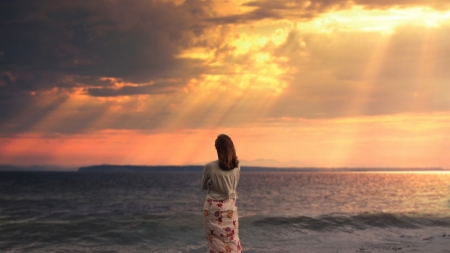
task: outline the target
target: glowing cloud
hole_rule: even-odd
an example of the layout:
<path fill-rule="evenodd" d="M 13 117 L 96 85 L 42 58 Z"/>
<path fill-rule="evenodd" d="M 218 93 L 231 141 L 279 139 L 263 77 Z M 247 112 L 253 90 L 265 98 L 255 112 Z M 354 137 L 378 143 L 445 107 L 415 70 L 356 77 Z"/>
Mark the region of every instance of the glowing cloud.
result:
<path fill-rule="evenodd" d="M 210 143 L 218 133 L 227 132 L 237 141 L 242 160 L 274 159 L 290 166 L 450 166 L 450 161 L 446 158 L 450 105 L 449 87 L 450 21 L 450 6 L 443 1 L 378 1 L 365 0 L 345 1 L 167 1 L 111 2 L 99 0 L 91 3 L 50 1 L 44 6 L 36 5 L 36 11 L 29 12 L 17 4 L 0 4 L 0 12 L 17 11 L 18 17 L 7 16 L 0 26 L 0 139 L 0 163 L 82 163 L 181 164 L 202 163 L 215 157 Z M 86 157 L 83 162 L 78 162 L 77 157 Z M 43 30 L 42 21 L 49 25 Z"/>

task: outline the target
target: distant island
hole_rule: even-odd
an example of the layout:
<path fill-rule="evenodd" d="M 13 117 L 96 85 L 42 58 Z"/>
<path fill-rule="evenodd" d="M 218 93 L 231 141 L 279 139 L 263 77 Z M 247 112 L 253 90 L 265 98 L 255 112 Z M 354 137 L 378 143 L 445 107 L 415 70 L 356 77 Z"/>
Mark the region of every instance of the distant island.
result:
<path fill-rule="evenodd" d="M 202 171 L 204 166 L 193 165 L 183 166 L 150 166 L 128 165 L 92 165 L 94 166 L 80 167 L 77 172 L 163 172 L 167 171 L 180 172 L 189 172 Z"/>
<path fill-rule="evenodd" d="M 0 172 L 71 172 L 94 173 L 113 173 L 117 172 L 122 173 L 161 172 L 202 172 L 204 165 L 187 165 L 183 166 L 159 165 L 121 165 L 105 164 L 80 167 L 81 168 L 43 165 L 24 166 L 14 165 L 4 165 L 0 164 Z M 437 167 L 423 168 L 397 168 L 381 167 L 377 168 L 373 167 L 338 167 L 334 168 L 314 167 L 276 167 L 248 166 L 242 165 L 240 169 L 244 172 L 387 172 L 428 171 L 435 171 L 450 172 L 450 170 Z"/>
<path fill-rule="evenodd" d="M 203 165 L 172 166 L 148 166 L 126 165 L 96 165 L 92 166 L 82 167 L 78 169 L 78 172 L 202 172 L 204 167 Z M 243 171 L 316 171 L 319 169 L 313 168 L 274 168 L 266 167 L 246 166 L 242 166 L 241 169 Z"/>
<path fill-rule="evenodd" d="M 289 168 L 267 167 L 248 166 L 242 166 L 241 169 L 244 172 L 368 172 L 399 171 L 397 172 L 406 171 L 450 171 L 440 168 L 344 168 L 317 168 L 313 167 Z M 132 165 L 94 165 L 92 166 L 80 167 L 77 172 L 202 172 L 204 166 L 202 165 L 171 166 L 154 166 Z"/>

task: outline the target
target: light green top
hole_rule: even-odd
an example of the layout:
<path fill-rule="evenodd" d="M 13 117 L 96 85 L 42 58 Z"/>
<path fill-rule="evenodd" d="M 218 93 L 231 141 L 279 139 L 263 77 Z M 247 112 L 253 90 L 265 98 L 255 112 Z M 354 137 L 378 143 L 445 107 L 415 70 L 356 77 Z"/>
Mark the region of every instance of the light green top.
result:
<path fill-rule="evenodd" d="M 240 167 L 228 171 L 222 170 L 219 166 L 218 159 L 205 165 L 203 172 L 202 184 L 202 188 L 208 191 L 208 193 L 212 198 L 216 200 L 237 199 L 237 194 L 236 190 L 240 177 Z"/>

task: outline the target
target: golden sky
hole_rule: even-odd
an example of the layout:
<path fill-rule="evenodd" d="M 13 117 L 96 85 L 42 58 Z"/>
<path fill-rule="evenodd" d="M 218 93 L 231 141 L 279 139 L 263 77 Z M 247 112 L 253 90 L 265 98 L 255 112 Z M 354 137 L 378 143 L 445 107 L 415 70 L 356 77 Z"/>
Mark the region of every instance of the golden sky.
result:
<path fill-rule="evenodd" d="M 28 5 L 4 0 L 0 6 L 0 164 L 34 165 L 43 164 L 74 166 L 97 164 L 128 164 L 169 165 L 200 164 L 216 159 L 214 140 L 218 134 L 226 133 L 234 140 L 239 157 L 244 165 L 315 167 L 437 167 L 450 168 L 450 56 L 450 5 L 446 1 L 404 0 L 230 1 L 155 1 L 30 1 Z"/>

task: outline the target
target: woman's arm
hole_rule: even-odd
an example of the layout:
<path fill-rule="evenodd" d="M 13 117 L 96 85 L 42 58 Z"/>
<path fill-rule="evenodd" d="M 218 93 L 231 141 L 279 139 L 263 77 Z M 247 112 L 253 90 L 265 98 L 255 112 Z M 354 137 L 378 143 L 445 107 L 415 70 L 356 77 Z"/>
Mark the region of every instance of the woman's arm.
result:
<path fill-rule="evenodd" d="M 207 165 L 206 164 L 203 171 L 202 182 L 202 188 L 203 190 L 207 190 L 208 188 L 208 182 L 210 178 L 210 171 Z"/>

